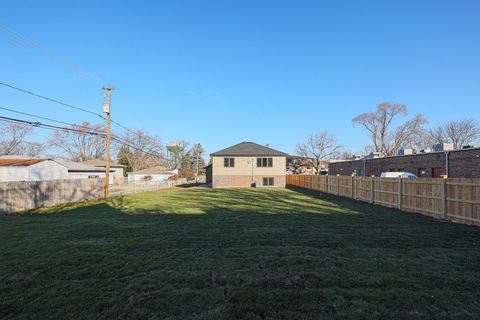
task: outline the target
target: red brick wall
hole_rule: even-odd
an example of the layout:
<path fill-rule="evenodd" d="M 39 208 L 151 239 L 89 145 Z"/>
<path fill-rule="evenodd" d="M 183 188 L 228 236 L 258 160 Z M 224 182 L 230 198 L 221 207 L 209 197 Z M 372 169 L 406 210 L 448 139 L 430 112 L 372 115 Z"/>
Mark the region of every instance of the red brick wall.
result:
<path fill-rule="evenodd" d="M 205 169 L 206 181 L 207 184 L 211 184 L 212 182 L 212 165 L 208 165 Z"/>
<path fill-rule="evenodd" d="M 379 177 L 382 172 L 395 171 L 404 171 L 419 175 L 419 169 L 425 169 L 426 173 L 425 177 L 432 177 L 432 172 L 433 168 L 441 168 L 442 175 L 447 175 L 446 164 L 446 155 L 443 153 L 432 153 L 372 159 L 368 160 L 365 164 L 365 176 L 374 175 Z M 472 149 L 458 150 L 449 152 L 449 162 L 448 175 L 452 178 L 480 178 L 480 148 Z M 364 169 L 364 165 L 363 160 L 357 160 L 355 161 L 347 161 L 330 164 L 329 169 L 330 175 L 351 175 L 356 170 L 358 174 Z"/>

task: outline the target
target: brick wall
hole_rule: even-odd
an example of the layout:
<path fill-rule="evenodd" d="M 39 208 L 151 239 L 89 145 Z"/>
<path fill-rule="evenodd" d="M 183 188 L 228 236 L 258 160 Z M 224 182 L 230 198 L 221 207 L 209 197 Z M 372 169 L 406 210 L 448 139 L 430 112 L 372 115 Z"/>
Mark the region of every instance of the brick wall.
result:
<path fill-rule="evenodd" d="M 205 169 L 206 181 L 207 184 L 212 184 L 212 165 L 208 165 Z"/>
<path fill-rule="evenodd" d="M 244 175 L 213 175 L 212 188 L 243 187 L 252 187 L 252 177 Z M 263 187 L 263 177 L 274 177 L 274 187 L 285 187 L 286 183 L 286 179 L 285 175 L 279 176 L 272 176 L 254 176 L 254 180 L 256 183 L 256 187 Z"/>
<path fill-rule="evenodd" d="M 347 161 L 339 162 L 330 164 L 329 169 L 330 175 L 351 175 L 355 170 L 358 175 L 362 175 L 364 168 L 366 176 L 374 175 L 379 177 L 382 172 L 395 171 L 402 171 L 409 172 L 422 177 L 432 177 L 434 169 L 443 175 L 447 175 L 446 162 L 446 154 L 442 152 L 440 153 L 432 153 L 412 155 L 370 159 L 364 164 L 363 160 Z M 473 149 L 469 149 L 450 151 L 449 154 L 448 176 L 452 178 L 480 178 L 480 147 Z"/>
<path fill-rule="evenodd" d="M 480 148 L 475 149 L 469 149 L 463 150 L 459 152 L 451 152 L 449 156 L 449 177 L 456 178 L 480 178 Z"/>

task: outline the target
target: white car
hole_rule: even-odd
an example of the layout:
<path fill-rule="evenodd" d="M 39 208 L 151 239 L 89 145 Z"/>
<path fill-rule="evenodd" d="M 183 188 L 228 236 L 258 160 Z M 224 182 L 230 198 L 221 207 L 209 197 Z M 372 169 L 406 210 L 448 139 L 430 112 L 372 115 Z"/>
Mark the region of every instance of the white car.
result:
<path fill-rule="evenodd" d="M 419 178 L 415 175 L 411 173 L 407 172 L 382 172 L 381 175 L 381 177 L 386 178 L 398 178 L 400 177 L 406 179 L 415 179 Z"/>

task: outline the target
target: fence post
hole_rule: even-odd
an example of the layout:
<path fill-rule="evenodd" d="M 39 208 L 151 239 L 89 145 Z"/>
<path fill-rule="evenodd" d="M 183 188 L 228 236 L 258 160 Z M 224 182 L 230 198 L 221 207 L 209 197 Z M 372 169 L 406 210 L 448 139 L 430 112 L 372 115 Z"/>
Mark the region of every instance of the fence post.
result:
<path fill-rule="evenodd" d="M 353 175 L 351 177 L 351 198 L 354 199 L 355 191 L 354 193 L 355 187 L 355 179 Z"/>
<path fill-rule="evenodd" d="M 326 177 L 326 183 L 325 181 L 326 185 L 326 188 L 325 192 L 328 193 L 329 193 L 329 176 L 328 174 L 324 177 Z"/>
<path fill-rule="evenodd" d="M 340 195 L 340 176 L 341 175 L 337 174 L 337 195 Z"/>
<path fill-rule="evenodd" d="M 441 184 L 441 212 L 443 220 L 448 218 L 447 207 L 447 179 L 443 178 Z"/>
<path fill-rule="evenodd" d="M 375 196 L 374 179 L 375 179 L 374 176 L 371 176 L 371 203 L 374 204 L 375 202 Z"/>
<path fill-rule="evenodd" d="M 402 210 L 402 203 L 403 187 L 403 183 L 402 178 L 400 175 L 398 178 L 398 209 L 401 210 Z"/>

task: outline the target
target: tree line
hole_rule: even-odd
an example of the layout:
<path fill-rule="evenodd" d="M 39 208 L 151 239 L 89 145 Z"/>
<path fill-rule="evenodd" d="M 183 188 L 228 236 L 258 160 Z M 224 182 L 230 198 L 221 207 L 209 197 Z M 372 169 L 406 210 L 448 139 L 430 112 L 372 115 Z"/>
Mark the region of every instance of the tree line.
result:
<path fill-rule="evenodd" d="M 378 105 L 376 110 L 360 114 L 352 119 L 353 126 L 363 129 L 369 135 L 370 141 L 360 153 L 367 154 L 374 151 L 386 156 L 396 155 L 401 148 L 426 149 L 437 143 L 453 143 L 458 148 L 480 142 L 480 123 L 474 119 L 451 120 L 433 128 L 427 128 L 428 120 L 422 113 L 408 117 L 408 107 L 403 104 L 385 102 Z M 65 128 L 74 130 L 59 130 L 52 133 L 45 143 L 34 142 L 30 139 L 34 133 L 34 128 L 20 124 L 10 123 L 0 124 L 0 155 L 23 155 L 35 157 L 53 151 L 73 161 L 81 162 L 94 159 L 105 159 L 106 143 L 104 134 L 88 134 L 93 132 L 102 133 L 106 130 L 104 125 L 84 122 Z M 159 136 L 142 129 L 125 130 L 122 134 L 112 136 L 112 146 L 118 162 L 127 166 L 129 171 L 136 171 L 161 164 L 167 168 L 181 168 L 182 176 L 189 178 L 203 174 L 205 163 L 202 155 L 204 151 L 199 142 L 188 149 L 189 143 L 182 141 L 183 147 L 172 159 L 165 157 L 164 146 Z M 296 146 L 296 152 L 299 156 L 310 160 L 317 174 L 321 172 L 322 162 L 332 159 L 347 159 L 353 154 L 339 143 L 336 136 L 326 131 L 321 131 L 307 137 L 306 141 Z"/>
<path fill-rule="evenodd" d="M 51 158 L 62 157 L 77 162 L 81 162 L 98 159 L 105 160 L 106 154 L 106 138 L 103 133 L 107 130 L 105 125 L 85 122 L 81 124 L 75 124 L 65 127 L 66 130 L 58 130 L 53 132 L 44 143 L 35 142 L 31 139 L 35 133 L 34 127 L 13 123 L 0 123 L 0 155 L 17 155 L 33 157 L 44 155 Z M 112 134 L 112 154 L 116 156 L 116 162 L 127 166 L 127 172 L 136 171 L 155 166 L 163 166 L 167 169 L 180 169 L 180 177 L 193 178 L 198 175 L 203 175 L 205 163 L 203 156 L 204 150 L 200 143 L 193 144 L 192 148 L 188 148 L 189 143 L 182 141 L 184 147 L 175 157 L 167 158 L 165 154 L 165 149 L 160 136 L 151 133 L 143 129 L 127 130 L 120 134 Z"/>
<path fill-rule="evenodd" d="M 371 144 L 364 146 L 363 154 L 374 152 L 387 156 L 397 155 L 400 149 L 413 148 L 418 150 L 427 149 L 438 143 L 453 143 L 457 149 L 465 146 L 480 143 L 480 123 L 474 119 L 451 120 L 432 128 L 426 128 L 429 122 L 423 114 L 417 114 L 412 117 L 408 118 L 408 107 L 403 104 L 385 102 L 378 105 L 375 111 L 362 113 L 352 119 L 353 126 L 361 128 L 368 134 Z M 310 160 L 317 174 L 321 173 L 322 161 L 334 159 L 346 159 L 351 157 L 352 153 L 339 143 L 336 136 L 326 131 L 322 131 L 318 133 L 309 135 L 304 143 L 299 143 L 296 147 L 296 152 L 299 156 Z"/>

